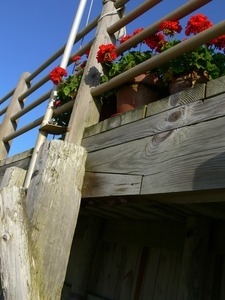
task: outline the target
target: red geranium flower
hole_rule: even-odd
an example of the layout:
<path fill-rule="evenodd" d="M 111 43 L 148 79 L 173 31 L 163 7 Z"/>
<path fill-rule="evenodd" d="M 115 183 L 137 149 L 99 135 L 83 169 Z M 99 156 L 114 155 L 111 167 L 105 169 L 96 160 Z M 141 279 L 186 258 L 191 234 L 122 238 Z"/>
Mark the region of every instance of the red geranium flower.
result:
<path fill-rule="evenodd" d="M 159 30 L 164 31 L 162 32 L 166 35 L 172 36 L 176 34 L 176 33 L 180 33 L 182 29 L 182 27 L 179 22 L 180 21 L 173 21 L 167 20 L 169 21 L 163 21 L 159 26 Z"/>
<path fill-rule="evenodd" d="M 129 39 L 134 35 L 130 34 L 128 35 L 127 35 L 121 38 L 119 42 L 121 43 L 119 44 L 121 44 Z"/>
<path fill-rule="evenodd" d="M 204 15 L 202 14 L 198 14 L 196 15 L 191 17 L 189 20 L 185 29 L 185 33 L 188 37 L 191 34 L 197 35 L 196 34 L 201 32 L 211 27 L 212 27 L 213 23 Z"/>
<path fill-rule="evenodd" d="M 96 57 L 98 62 L 101 63 L 111 62 L 116 59 L 118 55 L 117 54 L 115 51 L 116 47 L 114 44 L 105 44 L 107 45 L 103 45 L 99 46 L 99 49 L 97 53 L 97 57 Z"/>
<path fill-rule="evenodd" d="M 145 39 L 145 41 L 144 41 L 149 48 L 158 52 L 160 52 L 160 51 L 162 47 L 166 42 L 164 38 L 164 35 L 161 33 L 157 33 L 153 35 L 152 36 Z"/>
<path fill-rule="evenodd" d="M 72 56 L 72 61 L 75 62 L 79 61 L 81 58 L 82 57 L 78 55 L 73 57 Z"/>
<path fill-rule="evenodd" d="M 139 28 L 133 31 L 133 35 L 135 35 L 144 30 L 144 28 Z"/>
<path fill-rule="evenodd" d="M 221 50 L 224 50 L 225 48 L 225 35 L 221 35 L 223 36 L 219 36 L 219 37 L 214 39 L 208 44 L 213 45 L 218 49 Z"/>
<path fill-rule="evenodd" d="M 65 69 L 60 67 L 57 67 L 53 69 L 50 73 L 50 78 L 52 82 L 56 85 L 57 85 L 62 81 L 62 77 L 65 76 L 67 76 L 67 73 Z"/>

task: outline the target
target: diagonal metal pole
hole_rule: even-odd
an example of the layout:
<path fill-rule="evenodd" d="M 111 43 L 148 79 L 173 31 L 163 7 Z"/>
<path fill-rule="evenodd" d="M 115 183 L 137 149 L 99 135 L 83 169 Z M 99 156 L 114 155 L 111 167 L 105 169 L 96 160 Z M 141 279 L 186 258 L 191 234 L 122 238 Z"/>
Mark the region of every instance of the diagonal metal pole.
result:
<path fill-rule="evenodd" d="M 70 32 L 64 52 L 62 58 L 60 65 L 60 67 L 66 69 L 68 64 L 71 53 L 79 27 L 84 11 L 87 1 L 88 0 L 80 0 L 80 1 L 77 12 L 75 16 L 73 24 Z M 48 133 L 40 128 L 32 156 L 26 176 L 24 184 L 24 188 L 28 188 L 30 183 L 34 168 L 41 145 L 46 141 L 47 135 Z M 56 91 L 56 86 L 54 86 L 51 93 L 50 98 L 46 112 L 42 122 L 41 127 L 48 123 L 51 119 L 53 115 L 54 100 L 54 96 Z"/>

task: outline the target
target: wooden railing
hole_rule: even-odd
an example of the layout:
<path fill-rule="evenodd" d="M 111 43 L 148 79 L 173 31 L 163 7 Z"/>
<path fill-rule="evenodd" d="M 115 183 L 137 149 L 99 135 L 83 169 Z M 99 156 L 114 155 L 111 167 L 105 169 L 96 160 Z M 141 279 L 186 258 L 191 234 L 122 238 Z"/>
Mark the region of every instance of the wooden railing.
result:
<path fill-rule="evenodd" d="M 38 108 L 49 99 L 52 89 L 49 85 L 49 73 L 48 69 L 51 65 L 55 65 L 64 52 L 65 46 L 63 46 L 45 62 L 32 73 L 23 73 L 17 87 L 0 99 L 0 116 L 2 116 L 2 121 L 0 129 L 0 138 L 1 142 L 0 159 L 6 158 L 10 150 L 11 142 L 17 137 L 21 136 L 42 124 L 44 111 L 38 115 L 34 114 L 30 117 L 31 121 L 22 126 L 17 128 L 18 119 L 27 118 L 29 113 Z M 70 142 L 81 141 L 84 127 L 98 122 L 99 118 L 99 103 L 94 102 L 94 97 L 119 85 L 136 76 L 161 64 L 214 38 L 225 33 L 225 21 L 222 22 L 203 32 L 160 54 L 112 79 L 108 82 L 92 88 L 88 86 L 82 80 L 80 88 L 83 92 L 78 92 L 75 103 L 71 101 L 53 111 L 53 115 L 57 116 L 61 113 L 67 111 L 73 107 L 73 111 L 69 125 L 70 130 L 66 135 L 66 140 Z M 161 0 L 145 0 L 132 11 L 128 12 L 125 16 L 121 17 L 121 10 L 118 10 L 118 15 L 117 20 L 112 25 L 112 17 L 106 14 L 111 12 L 104 10 L 107 3 L 109 2 L 113 3 L 114 8 L 119 9 L 126 4 L 127 0 L 122 0 L 112 1 L 103 1 L 103 8 L 101 16 L 92 21 L 92 22 L 78 33 L 75 42 L 75 48 L 77 43 L 87 36 L 92 36 L 89 41 L 81 48 L 71 55 L 68 66 L 72 64 L 71 58 L 75 55 L 83 55 L 87 49 L 91 49 L 93 55 L 90 55 L 84 71 L 84 76 L 87 75 L 90 68 L 95 66 L 101 71 L 101 67 L 96 60 L 96 51 L 99 45 L 108 41 L 115 42 L 116 32 L 126 26 L 132 24 L 135 20 L 160 2 Z M 149 25 L 141 32 L 128 40 L 116 48 L 117 53 L 121 53 L 129 49 L 149 36 L 157 32 L 158 26 L 163 20 L 170 19 L 180 19 L 208 3 L 212 0 L 189 0 L 183 5 L 154 23 Z M 35 99 L 26 105 L 25 100 L 32 95 Z M 82 121 L 80 109 L 81 105 L 88 105 L 82 113 Z M 98 108 L 90 108 L 90 103 Z M 105 23 L 106 17 L 110 19 Z M 38 80 L 32 84 L 33 80 Z M 96 32 L 92 33 L 96 28 Z M 5 104 L 8 100 L 9 104 Z"/>

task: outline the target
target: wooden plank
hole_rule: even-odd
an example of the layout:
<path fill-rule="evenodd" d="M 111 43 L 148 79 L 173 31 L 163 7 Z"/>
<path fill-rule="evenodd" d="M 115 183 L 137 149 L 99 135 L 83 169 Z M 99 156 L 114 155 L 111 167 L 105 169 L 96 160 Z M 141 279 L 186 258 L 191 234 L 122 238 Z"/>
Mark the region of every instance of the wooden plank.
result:
<path fill-rule="evenodd" d="M 171 266 L 170 271 L 168 275 L 169 276 L 168 280 L 168 284 L 166 294 L 166 299 L 178 299 L 178 287 L 177 283 L 179 282 L 180 271 L 181 267 L 182 251 L 180 250 L 175 250 L 174 252 L 173 250 L 172 256 L 170 260 L 171 262 Z"/>
<path fill-rule="evenodd" d="M 204 102 L 200 100 L 186 105 L 176 107 L 152 116 L 115 128 L 97 135 L 82 139 L 82 144 L 88 152 L 97 150 L 125 143 L 146 137 L 158 134 L 166 135 L 168 131 L 181 128 L 189 125 L 193 125 L 204 121 L 208 121 L 225 115 L 225 100 L 224 102 L 225 95 L 221 94 L 211 99 L 204 100 Z"/>
<path fill-rule="evenodd" d="M 83 236 L 79 238 L 76 238 L 76 231 L 75 233 L 70 255 L 67 271 L 66 280 L 72 283 L 71 292 L 75 295 L 82 297 L 86 297 L 89 278 L 90 276 L 91 270 L 90 266 L 92 266 L 96 247 L 100 234 L 102 227 L 102 219 L 94 216 L 87 217 L 81 222 L 85 222 L 85 226 Z M 81 220 L 79 218 L 78 222 Z"/>
<path fill-rule="evenodd" d="M 136 121 L 145 117 L 146 113 L 147 106 L 143 106 L 131 111 L 127 112 L 123 114 L 119 114 L 115 116 L 105 120 L 95 125 L 86 128 L 83 137 L 89 137 L 97 134 L 114 128 L 120 126 Z"/>
<path fill-rule="evenodd" d="M 144 279 L 141 295 L 142 299 L 146 299 L 146 294 L 149 300 L 150 299 L 154 299 L 154 294 L 158 271 L 160 260 L 161 253 L 161 249 L 152 247 L 151 250 L 149 257 L 146 274 L 145 275 L 145 281 Z"/>
<path fill-rule="evenodd" d="M 142 177 L 133 175 L 126 175 L 106 174 L 86 172 L 85 174 L 84 181 L 82 189 L 82 198 L 96 197 L 116 195 L 125 195 L 134 194 L 138 195 L 140 192 L 141 183 Z"/>
<path fill-rule="evenodd" d="M 212 97 L 219 94 L 224 93 L 225 93 L 225 76 L 223 76 L 221 77 L 216 79 L 208 82 L 207 84 L 206 95 L 207 98 Z"/>
<path fill-rule="evenodd" d="M 169 280 L 172 274 L 171 273 L 171 267 L 173 252 L 170 250 L 166 249 L 162 249 L 161 252 L 158 270 L 157 275 L 157 279 L 155 285 L 154 295 L 153 299 L 158 300 L 169 299 L 171 298 L 167 298 L 167 291 L 169 283 Z M 176 290 L 176 284 L 173 288 Z"/>
<path fill-rule="evenodd" d="M 86 165 L 86 171 L 93 172 L 123 174 L 144 175 L 141 192 L 142 195 L 173 192 L 192 191 L 197 190 L 225 188 L 225 183 L 223 179 L 225 175 L 223 164 L 225 160 L 224 152 L 225 142 L 221 137 L 225 134 L 224 118 L 220 118 L 207 122 L 205 122 L 156 135 L 152 137 L 146 138 L 101 150 L 89 153 Z M 215 136 L 215 132 L 220 133 Z M 170 170 L 170 172 L 165 172 L 165 170 Z"/>
<path fill-rule="evenodd" d="M 164 111 L 172 108 L 175 107 L 187 104 L 199 100 L 203 100 L 205 97 L 205 93 L 206 85 L 204 84 L 198 84 L 192 88 L 185 90 L 175 94 L 173 94 L 168 97 L 149 104 L 147 108 L 146 116 L 157 114 Z"/>
<path fill-rule="evenodd" d="M 181 266 L 181 270 L 179 288 L 179 292 L 178 299 L 183 300 L 183 299 L 188 300 L 195 300 L 202 299 L 203 291 L 203 287 L 205 276 L 206 264 L 207 260 L 208 248 L 210 236 L 210 222 L 206 218 L 200 217 L 189 217 L 187 220 L 186 236 L 183 254 Z"/>
<path fill-rule="evenodd" d="M 32 252 L 32 264 L 34 279 L 38 286 L 41 299 L 48 299 L 50 294 L 52 299 L 60 299 L 61 290 L 64 282 L 69 255 L 80 207 L 81 194 L 81 190 L 84 173 L 86 153 L 83 147 L 57 140 L 45 142 L 40 150 L 31 183 L 27 192 L 26 204 L 28 221 L 30 226 L 30 245 Z"/>
<path fill-rule="evenodd" d="M 138 245 L 128 245 L 126 255 L 124 259 L 125 264 L 122 275 L 120 288 L 119 295 L 116 299 L 120 299 L 127 300 L 134 299 L 135 289 L 136 283 L 137 281 L 138 271 L 140 263 L 142 249 L 143 248 Z"/>

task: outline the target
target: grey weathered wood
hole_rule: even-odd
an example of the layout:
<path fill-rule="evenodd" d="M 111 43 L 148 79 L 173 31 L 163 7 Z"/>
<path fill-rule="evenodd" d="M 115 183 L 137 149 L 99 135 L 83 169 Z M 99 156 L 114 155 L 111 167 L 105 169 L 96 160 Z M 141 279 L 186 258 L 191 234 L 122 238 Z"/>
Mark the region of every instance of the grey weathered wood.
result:
<path fill-rule="evenodd" d="M 0 162 L 0 184 L 7 168 L 16 167 L 18 167 L 22 169 L 27 170 L 28 168 L 32 152 L 32 149 L 22 153 L 12 156 L 1 161 Z M 22 182 L 21 186 L 23 184 Z"/>
<path fill-rule="evenodd" d="M 123 174 L 144 175 L 141 192 L 142 195 L 162 193 L 200 190 L 217 188 L 225 188 L 225 184 L 223 179 L 225 174 L 223 166 L 225 141 L 220 137 L 225 134 L 224 123 L 224 118 L 217 119 L 200 123 L 193 126 L 189 126 L 157 134 L 151 137 L 142 139 L 89 153 L 86 166 L 86 170 L 91 172 Z M 219 131 L 219 135 L 214 134 Z"/>
<path fill-rule="evenodd" d="M 32 251 L 32 270 L 35 275 L 35 282 L 38 287 L 41 299 L 50 299 L 55 300 L 60 298 L 61 291 L 65 277 L 72 241 L 79 211 L 81 196 L 81 190 L 84 173 L 84 167 L 86 156 L 86 152 L 84 148 L 72 144 L 57 140 L 49 142 L 45 142 L 42 148 L 41 148 L 30 186 L 27 192 L 27 210 L 30 234 L 30 244 Z"/>
<path fill-rule="evenodd" d="M 189 217 L 187 220 L 187 225 L 185 242 L 182 260 L 181 269 L 179 290 L 179 294 L 178 299 L 183 300 L 197 300 L 202 299 L 203 289 L 204 280 L 206 276 L 205 272 L 207 259 L 208 250 L 210 235 L 210 222 L 206 218 L 200 217 Z"/>
<path fill-rule="evenodd" d="M 120 127 L 118 127 L 94 136 L 83 138 L 82 144 L 87 150 L 88 152 L 120 144 L 126 143 L 130 141 L 158 134 L 166 134 L 168 130 L 171 130 L 213 119 L 225 115 L 225 108 L 224 93 L 211 99 L 204 100 L 204 102 L 200 100 L 195 102 L 173 108 L 154 115 Z"/>
<path fill-rule="evenodd" d="M 207 99 L 208 97 L 212 97 L 219 94 L 224 93 L 225 93 L 225 76 L 218 78 L 214 80 L 210 81 L 207 84 L 206 95 Z"/>
<path fill-rule="evenodd" d="M 198 84 L 192 88 L 173 94 L 166 98 L 150 103 L 147 108 L 146 116 L 154 115 L 155 114 L 172 108 L 194 102 L 198 100 L 202 100 L 205 99 L 205 95 L 206 85 L 204 84 Z"/>
<path fill-rule="evenodd" d="M 14 186 L 22 187 L 25 178 L 26 172 L 26 171 L 20 168 L 16 167 L 10 167 L 12 168 L 8 168 L 5 173 L 2 181 L 0 185 L 0 188 Z"/>
<path fill-rule="evenodd" d="M 19 111 L 23 106 L 24 100 L 20 102 L 18 101 L 18 97 L 24 93 L 28 88 L 28 86 L 26 82 L 25 83 L 26 77 L 27 79 L 30 74 L 31 73 L 26 72 L 21 75 L 21 76 L 19 81 L 6 112 L 3 120 L 1 124 L 0 133 L 0 159 L 4 159 L 7 155 L 9 150 L 10 144 L 11 143 L 3 143 L 2 139 L 6 136 L 12 133 L 16 130 L 17 125 L 17 121 L 13 122 L 9 119 L 13 116 L 12 115 Z"/>
<path fill-rule="evenodd" d="M 127 112 L 122 114 L 116 115 L 99 123 L 92 126 L 86 128 L 84 134 L 83 138 L 103 132 L 114 128 L 120 126 L 142 119 L 146 116 L 146 112 L 147 106 L 142 106 L 138 108 Z"/>
<path fill-rule="evenodd" d="M 103 8 L 99 22 L 98 27 L 95 34 L 96 38 L 93 43 L 86 66 L 84 72 L 83 76 L 73 109 L 68 127 L 69 127 L 69 131 L 66 135 L 66 140 L 75 143 L 80 144 L 83 136 L 84 128 L 92 125 L 98 123 L 99 117 L 99 111 L 101 106 L 99 98 L 95 102 L 90 93 L 90 88 L 98 85 L 100 81 L 100 72 L 102 71 L 101 64 L 97 62 L 96 55 L 100 44 L 104 44 L 111 43 L 115 43 L 115 37 L 118 35 L 116 34 L 110 37 L 107 33 L 107 27 L 112 24 L 119 19 L 120 13 L 108 14 L 110 12 L 115 10 L 113 1 L 103 1 Z"/>
<path fill-rule="evenodd" d="M 26 300 L 35 299 L 39 299 L 38 295 L 32 289 L 30 269 L 30 258 L 28 246 L 28 227 L 25 208 L 24 206 L 25 200 L 25 190 L 19 187 L 25 176 L 25 171 L 18 168 L 12 168 L 7 170 L 2 182 L 0 194 L 1 217 L 0 232 L 1 239 L 0 240 L 0 251 L 1 265 L 0 269 L 2 289 L 3 289 L 4 299 L 8 300 L 21 299 Z"/>
<path fill-rule="evenodd" d="M 140 176 L 130 175 L 110 174 L 106 174 L 86 172 L 85 174 L 83 187 L 82 188 L 82 198 L 89 197 L 98 197 L 105 196 L 120 195 L 139 194 L 140 192 L 142 177 Z"/>

